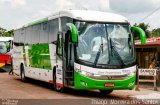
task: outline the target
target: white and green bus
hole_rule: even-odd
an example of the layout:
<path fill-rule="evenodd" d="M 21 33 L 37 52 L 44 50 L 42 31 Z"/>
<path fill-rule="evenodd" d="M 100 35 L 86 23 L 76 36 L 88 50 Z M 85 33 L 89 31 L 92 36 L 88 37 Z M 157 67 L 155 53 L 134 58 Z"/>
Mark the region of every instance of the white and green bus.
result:
<path fill-rule="evenodd" d="M 99 89 L 101 93 L 110 94 L 113 90 L 128 89 L 133 89 L 135 85 L 136 77 L 136 60 L 134 43 L 133 36 L 131 32 L 132 31 L 139 33 L 141 39 L 141 43 L 145 45 L 145 34 L 143 30 L 137 27 L 131 27 L 131 26 L 126 18 L 122 16 L 116 14 L 103 12 L 94 11 L 74 10 L 67 10 L 58 12 L 48 17 L 23 26 L 24 27 L 18 28 L 14 31 L 14 39 L 13 64 L 14 73 L 19 74 L 24 82 L 27 78 L 31 78 L 47 82 L 52 83 L 57 91 L 63 91 L 65 87 L 70 87 L 70 88 L 86 90 L 93 89 Z"/>

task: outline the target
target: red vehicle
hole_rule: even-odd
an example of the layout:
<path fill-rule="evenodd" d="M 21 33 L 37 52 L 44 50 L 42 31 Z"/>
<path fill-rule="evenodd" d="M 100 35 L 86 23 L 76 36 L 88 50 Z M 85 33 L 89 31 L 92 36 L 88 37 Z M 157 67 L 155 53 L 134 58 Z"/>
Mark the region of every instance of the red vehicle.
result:
<path fill-rule="evenodd" d="M 12 44 L 13 38 L 11 37 L 0 37 L 0 69 L 2 69 L 7 66 L 10 66 L 12 63 L 12 59 L 11 54 Z"/>

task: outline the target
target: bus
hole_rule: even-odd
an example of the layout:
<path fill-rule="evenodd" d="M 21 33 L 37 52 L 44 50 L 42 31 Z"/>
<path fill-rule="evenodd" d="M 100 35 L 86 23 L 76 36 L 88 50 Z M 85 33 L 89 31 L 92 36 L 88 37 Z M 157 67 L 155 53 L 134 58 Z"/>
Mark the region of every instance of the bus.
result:
<path fill-rule="evenodd" d="M 0 37 L 0 69 L 2 69 L 7 66 L 11 66 L 12 62 L 11 52 L 12 46 L 13 37 Z"/>
<path fill-rule="evenodd" d="M 75 89 L 82 90 L 98 89 L 103 94 L 110 94 L 113 90 L 128 89 L 133 89 L 135 85 L 136 77 L 136 61 L 134 41 L 133 37 L 132 32 L 135 32 L 139 34 L 141 39 L 141 43 L 145 44 L 146 37 L 144 32 L 141 28 L 137 27 L 132 27 L 126 18 L 120 15 L 111 13 L 95 11 L 83 10 L 67 10 L 61 11 L 47 17 L 31 23 L 25 25 L 19 28 L 15 29 L 14 34 L 15 34 L 14 39 L 13 65 L 14 73 L 18 74 L 24 82 L 28 78 L 34 79 L 51 83 L 54 89 L 61 92 L 67 87 Z"/>

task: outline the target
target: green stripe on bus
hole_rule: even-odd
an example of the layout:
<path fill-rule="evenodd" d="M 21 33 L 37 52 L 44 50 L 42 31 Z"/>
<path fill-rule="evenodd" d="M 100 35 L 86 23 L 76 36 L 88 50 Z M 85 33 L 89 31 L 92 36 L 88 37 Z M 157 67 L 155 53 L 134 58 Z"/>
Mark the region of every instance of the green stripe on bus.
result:
<path fill-rule="evenodd" d="M 48 69 L 52 70 L 51 65 L 50 55 L 49 48 L 49 44 L 39 44 L 35 45 L 30 45 L 29 54 L 30 61 L 29 59 L 31 67 L 40 68 Z"/>

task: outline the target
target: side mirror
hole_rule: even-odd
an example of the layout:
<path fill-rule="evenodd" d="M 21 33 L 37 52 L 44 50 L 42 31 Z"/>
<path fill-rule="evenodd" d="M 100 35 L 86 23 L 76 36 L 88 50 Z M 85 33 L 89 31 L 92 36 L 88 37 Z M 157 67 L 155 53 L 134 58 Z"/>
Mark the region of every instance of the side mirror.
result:
<path fill-rule="evenodd" d="M 144 31 L 139 27 L 134 27 L 136 26 L 132 27 L 131 26 L 131 30 L 135 32 L 139 33 L 141 42 L 142 45 L 146 44 L 146 35 Z"/>
<path fill-rule="evenodd" d="M 71 32 L 71 36 L 73 44 L 74 43 L 78 43 L 78 32 L 76 26 L 72 23 L 67 23 L 66 25 L 68 26 Z"/>

